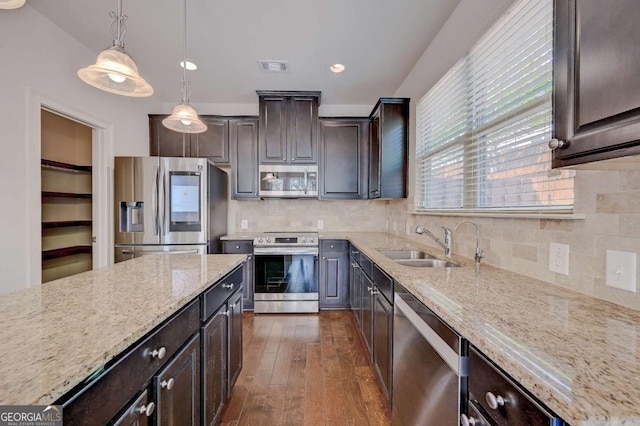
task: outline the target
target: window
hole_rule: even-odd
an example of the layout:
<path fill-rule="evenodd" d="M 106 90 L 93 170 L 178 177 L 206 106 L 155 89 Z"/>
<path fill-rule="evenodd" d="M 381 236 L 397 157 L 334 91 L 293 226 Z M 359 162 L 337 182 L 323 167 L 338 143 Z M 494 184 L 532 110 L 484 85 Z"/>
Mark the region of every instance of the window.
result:
<path fill-rule="evenodd" d="M 416 189 L 416 210 L 448 209 L 481 210 L 570 210 L 573 203 L 573 171 L 551 170 L 551 151 L 546 144 L 551 138 L 552 120 L 553 0 L 535 1 L 522 0 L 513 5 L 476 44 L 417 104 Z"/>

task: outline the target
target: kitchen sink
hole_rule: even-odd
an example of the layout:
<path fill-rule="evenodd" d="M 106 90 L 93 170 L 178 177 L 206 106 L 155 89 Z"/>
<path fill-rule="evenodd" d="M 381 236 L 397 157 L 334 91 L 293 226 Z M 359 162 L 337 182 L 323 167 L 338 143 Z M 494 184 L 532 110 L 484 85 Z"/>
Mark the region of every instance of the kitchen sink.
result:
<path fill-rule="evenodd" d="M 428 267 L 432 268 L 449 267 L 456 267 L 460 266 L 454 263 L 442 260 L 436 259 L 400 259 L 395 261 L 399 264 L 404 266 L 419 267 Z"/>
<path fill-rule="evenodd" d="M 434 256 L 422 251 L 418 250 L 404 249 L 406 250 L 383 250 L 379 249 L 378 251 L 386 256 L 391 259 L 396 260 L 409 260 L 430 259 L 434 259 Z"/>

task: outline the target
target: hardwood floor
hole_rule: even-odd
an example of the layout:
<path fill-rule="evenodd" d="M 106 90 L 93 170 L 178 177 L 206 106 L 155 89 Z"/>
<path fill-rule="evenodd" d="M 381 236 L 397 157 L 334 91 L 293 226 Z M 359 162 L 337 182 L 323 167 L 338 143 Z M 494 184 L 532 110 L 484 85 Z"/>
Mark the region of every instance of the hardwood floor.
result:
<path fill-rule="evenodd" d="M 221 425 L 391 425 L 390 418 L 386 408 L 386 400 L 378 385 L 374 369 L 368 363 L 367 354 L 359 337 L 350 311 L 324 311 L 317 315 L 256 315 L 246 312 L 243 319 L 244 345 L 244 366 L 222 416 Z"/>

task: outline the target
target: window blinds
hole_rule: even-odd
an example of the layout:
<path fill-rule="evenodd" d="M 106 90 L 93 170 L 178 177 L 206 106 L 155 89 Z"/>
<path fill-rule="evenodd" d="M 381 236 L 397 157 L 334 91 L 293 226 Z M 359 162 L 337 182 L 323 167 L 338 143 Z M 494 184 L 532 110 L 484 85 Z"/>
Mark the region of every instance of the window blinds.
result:
<path fill-rule="evenodd" d="M 551 151 L 547 146 L 552 130 L 552 64 L 553 42 L 553 0 L 534 1 L 522 0 L 512 6 L 476 44 L 417 104 L 416 189 L 416 209 L 495 209 L 499 210 L 570 209 L 573 203 L 573 171 L 551 170 Z"/>

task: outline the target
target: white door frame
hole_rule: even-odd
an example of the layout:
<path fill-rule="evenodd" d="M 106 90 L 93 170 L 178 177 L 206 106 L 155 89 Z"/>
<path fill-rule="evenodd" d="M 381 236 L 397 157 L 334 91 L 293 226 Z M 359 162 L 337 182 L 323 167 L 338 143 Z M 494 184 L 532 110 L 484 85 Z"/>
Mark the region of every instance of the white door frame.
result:
<path fill-rule="evenodd" d="M 105 122 L 85 111 L 80 107 L 59 102 L 34 89 L 27 88 L 27 116 L 26 125 L 27 147 L 26 163 L 27 185 L 26 210 L 28 219 L 27 260 L 27 283 L 29 287 L 40 285 L 42 281 L 42 272 L 41 253 L 42 249 L 41 232 L 41 110 L 44 109 L 80 123 L 92 128 L 92 221 L 93 236 L 97 239 L 93 244 L 93 270 L 113 263 L 113 253 L 110 249 L 113 245 L 112 226 L 113 222 L 112 193 L 114 130 L 113 124 Z"/>

